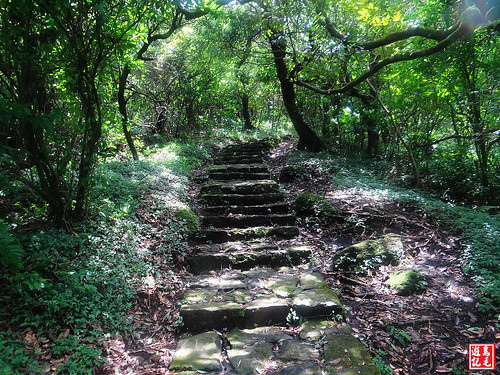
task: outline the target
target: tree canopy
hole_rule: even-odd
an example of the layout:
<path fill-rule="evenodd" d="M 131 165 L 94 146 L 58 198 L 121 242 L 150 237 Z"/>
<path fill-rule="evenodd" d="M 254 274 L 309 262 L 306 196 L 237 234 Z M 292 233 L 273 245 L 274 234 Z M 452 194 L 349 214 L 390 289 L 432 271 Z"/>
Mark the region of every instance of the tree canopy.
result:
<path fill-rule="evenodd" d="M 445 185 L 451 181 L 466 180 L 466 195 L 487 194 L 497 184 L 500 134 L 498 96 L 498 41 L 500 5 L 494 0 L 444 0 L 282 1 L 278 0 L 142 1 L 59 0 L 1 1 L 0 118 L 2 185 L 21 184 L 48 206 L 53 217 L 60 222 L 82 218 L 87 211 L 94 167 L 99 158 L 126 143 L 135 160 L 144 146 L 163 137 L 189 137 L 195 134 L 209 134 L 214 128 L 281 126 L 291 123 L 299 136 L 299 147 L 315 151 L 326 149 L 337 152 L 364 149 L 369 156 L 401 160 L 400 174 L 409 173 L 414 184 Z"/>

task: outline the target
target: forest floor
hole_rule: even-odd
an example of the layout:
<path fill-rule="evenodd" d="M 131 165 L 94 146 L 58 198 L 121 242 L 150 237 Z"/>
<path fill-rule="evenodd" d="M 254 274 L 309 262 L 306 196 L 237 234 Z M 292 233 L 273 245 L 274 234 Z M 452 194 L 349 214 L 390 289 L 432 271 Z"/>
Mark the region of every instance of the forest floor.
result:
<path fill-rule="evenodd" d="M 500 343 L 500 334 L 497 320 L 479 311 L 470 279 L 462 273 L 462 255 L 464 248 L 457 233 L 444 228 L 421 207 L 415 203 L 401 202 L 332 186 L 332 175 L 311 169 L 309 174 L 302 180 L 282 184 L 291 202 L 300 194 L 307 191 L 324 195 L 344 218 L 344 222 L 323 224 L 302 217 L 300 224 L 301 234 L 299 240 L 314 247 L 316 268 L 325 276 L 328 283 L 340 292 L 340 298 L 346 307 L 345 320 L 383 366 L 384 374 L 410 375 L 415 374 L 468 374 L 468 343 Z M 99 374 L 129 373 L 140 374 L 169 374 L 168 368 L 178 337 L 175 327 L 178 315 L 178 302 L 181 298 L 188 269 L 183 266 L 183 258 L 178 258 L 179 265 L 174 272 L 164 276 L 169 288 L 160 290 L 152 288 L 152 292 L 140 294 L 139 302 L 130 313 L 134 320 L 134 331 L 129 340 L 116 338 L 107 342 L 107 361 Z M 363 274 L 350 274 L 334 272 L 331 266 L 331 256 L 339 249 L 366 239 L 378 238 L 388 233 L 404 235 L 406 255 L 397 266 L 384 266 Z M 396 270 L 418 268 L 424 275 L 427 286 L 421 293 L 409 296 L 398 296 L 384 283 Z M 271 154 L 268 161 L 273 177 L 277 178 L 282 168 L 287 164 L 294 141 L 283 141 Z M 192 204 L 196 203 L 198 186 L 195 177 L 192 188 Z M 138 214 L 147 214 L 147 209 L 139 210 Z M 500 374 L 497 370 L 489 374 Z M 148 205 L 146 196 L 144 206 Z"/>

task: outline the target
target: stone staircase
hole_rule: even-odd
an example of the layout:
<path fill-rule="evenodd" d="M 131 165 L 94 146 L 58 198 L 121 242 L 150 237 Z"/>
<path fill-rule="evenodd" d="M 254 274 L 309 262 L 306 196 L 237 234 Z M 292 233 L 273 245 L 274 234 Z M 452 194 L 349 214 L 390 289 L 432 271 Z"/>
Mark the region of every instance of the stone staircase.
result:
<path fill-rule="evenodd" d="M 185 332 L 178 345 L 169 369 L 175 373 L 188 375 L 201 373 L 220 374 L 380 374 L 363 345 L 355 338 L 347 325 L 333 320 L 341 321 L 342 306 L 335 292 L 328 285 L 320 274 L 310 269 L 308 262 L 313 252 L 310 247 L 293 241 L 300 234 L 285 198 L 285 194 L 271 177 L 263 156 L 271 149 L 268 141 L 256 141 L 251 143 L 229 146 L 222 151 L 209 171 L 209 180 L 200 192 L 200 199 L 205 205 L 196 253 L 190 260 L 193 277 L 183 299 L 180 311 Z"/>

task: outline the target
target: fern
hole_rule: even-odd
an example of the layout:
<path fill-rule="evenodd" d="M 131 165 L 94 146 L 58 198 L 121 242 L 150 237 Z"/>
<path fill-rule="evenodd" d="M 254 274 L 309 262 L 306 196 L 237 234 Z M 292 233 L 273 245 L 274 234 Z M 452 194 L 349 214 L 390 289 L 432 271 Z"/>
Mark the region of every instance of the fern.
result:
<path fill-rule="evenodd" d="M 9 233 L 7 225 L 4 222 L 0 221 L 0 267 L 3 267 L 7 269 L 17 269 L 22 268 L 22 260 L 24 253 L 24 251 L 19 242 L 13 237 Z"/>

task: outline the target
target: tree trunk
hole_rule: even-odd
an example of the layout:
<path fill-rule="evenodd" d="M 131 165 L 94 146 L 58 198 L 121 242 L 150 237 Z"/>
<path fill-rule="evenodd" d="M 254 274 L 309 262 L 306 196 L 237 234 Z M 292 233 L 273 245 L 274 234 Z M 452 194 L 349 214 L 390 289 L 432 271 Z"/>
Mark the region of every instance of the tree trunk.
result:
<path fill-rule="evenodd" d="M 132 136 L 129 129 L 127 107 L 127 101 L 125 97 L 125 92 L 127 80 L 131 70 L 130 66 L 127 64 L 123 70 L 120 75 L 119 84 L 118 97 L 119 111 L 122 117 L 122 127 L 127 143 L 132 154 L 133 160 L 139 160 L 138 154 L 134 144 Z"/>
<path fill-rule="evenodd" d="M 274 58 L 275 67 L 280 84 L 283 101 L 289 116 L 299 136 L 299 141 L 298 145 L 299 149 L 307 149 L 313 152 L 317 152 L 323 149 L 324 145 L 317 135 L 304 120 L 297 106 L 296 100 L 296 96 L 293 84 L 288 77 L 288 69 L 285 62 L 286 50 L 286 45 L 283 36 L 279 34 L 273 34 L 268 37 Z"/>
<path fill-rule="evenodd" d="M 85 211 L 87 207 L 87 200 L 91 185 L 91 181 L 95 159 L 95 155 L 97 151 L 102 132 L 102 124 L 100 106 L 100 99 L 94 77 L 80 77 L 78 90 L 85 118 L 84 121 L 84 128 L 78 179 L 75 206 L 73 212 L 73 217 L 78 220 L 83 219 Z M 87 84 L 83 84 L 84 80 Z"/>
<path fill-rule="evenodd" d="M 249 108 L 249 98 L 248 93 L 244 92 L 241 97 L 242 103 L 242 116 L 244 120 L 244 129 L 246 130 L 250 130 L 254 129 L 253 124 L 252 126 Z"/>

